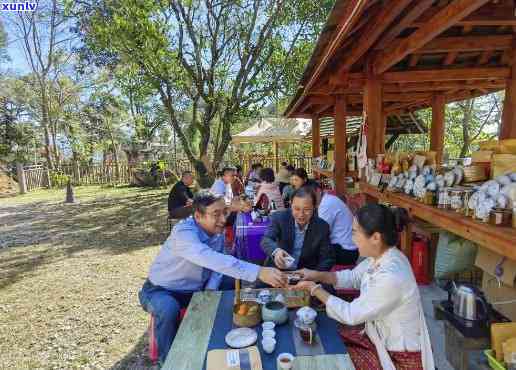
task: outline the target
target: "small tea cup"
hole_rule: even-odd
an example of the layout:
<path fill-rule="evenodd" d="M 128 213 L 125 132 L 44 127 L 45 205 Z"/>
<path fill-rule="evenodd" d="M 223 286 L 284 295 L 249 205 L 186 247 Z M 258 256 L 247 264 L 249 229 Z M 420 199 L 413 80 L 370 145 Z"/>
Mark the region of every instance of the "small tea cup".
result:
<path fill-rule="evenodd" d="M 276 324 L 274 322 L 270 321 L 266 321 L 262 323 L 262 329 L 265 330 L 274 330 Z"/>
<path fill-rule="evenodd" d="M 281 353 L 277 358 L 277 369 L 286 370 L 293 369 L 294 357 L 292 354 L 288 353 Z"/>
<path fill-rule="evenodd" d="M 267 329 L 262 331 L 262 337 L 265 338 L 269 337 L 271 338 L 275 338 L 276 332 L 272 329 Z"/>
<path fill-rule="evenodd" d="M 285 267 L 288 269 L 292 268 L 294 264 L 295 260 L 292 256 L 288 256 L 284 258 Z"/>
<path fill-rule="evenodd" d="M 270 354 L 270 353 L 274 352 L 276 344 L 276 340 L 273 338 L 267 337 L 262 340 L 262 345 L 263 349 L 265 352 Z"/>

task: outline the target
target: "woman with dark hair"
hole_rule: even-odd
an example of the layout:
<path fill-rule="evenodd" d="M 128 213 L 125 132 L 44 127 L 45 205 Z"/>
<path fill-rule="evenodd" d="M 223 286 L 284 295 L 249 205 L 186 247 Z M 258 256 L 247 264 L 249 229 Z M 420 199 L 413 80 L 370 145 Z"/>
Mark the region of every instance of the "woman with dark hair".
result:
<path fill-rule="evenodd" d="M 257 194 L 255 198 L 255 205 L 259 205 L 262 201 L 262 197 L 267 197 L 267 203 L 269 206 L 272 201 L 276 205 L 276 209 L 281 210 L 285 208 L 278 185 L 275 182 L 275 177 L 274 172 L 272 168 L 262 168 L 259 175 L 261 182 L 258 188 Z"/>
<path fill-rule="evenodd" d="M 232 191 L 234 196 L 238 196 L 244 193 L 244 187 L 245 189 L 243 182 L 242 166 L 236 164 L 235 169 L 235 176 L 233 182 L 231 183 Z"/>
<path fill-rule="evenodd" d="M 281 168 L 280 168 L 276 177 L 279 187 L 281 194 L 283 191 L 284 187 L 288 185 L 290 181 L 291 172 L 288 168 L 289 166 L 287 162 L 281 162 Z"/>
<path fill-rule="evenodd" d="M 359 369 L 380 370 L 431 370 L 435 370 L 430 340 L 417 285 L 409 261 L 397 247 L 398 235 L 408 221 L 407 211 L 400 208 L 391 209 L 377 204 L 368 204 L 359 210 L 353 225 L 353 241 L 358 247 L 360 255 L 367 258 L 352 270 L 345 270 L 337 272 L 322 272 L 305 269 L 297 271 L 304 279 L 294 289 L 305 289 L 325 304 L 328 315 L 343 324 L 356 327 L 344 327 L 341 333 L 355 367 Z M 347 302 L 325 291 L 321 285 L 315 282 L 334 285 L 338 289 L 360 289 L 360 296 L 351 302 Z"/>
<path fill-rule="evenodd" d="M 290 184 L 283 188 L 282 197 L 287 207 L 290 205 L 293 193 L 298 189 L 305 185 L 308 181 L 308 174 L 304 168 L 297 168 L 292 172 L 290 179 Z"/>

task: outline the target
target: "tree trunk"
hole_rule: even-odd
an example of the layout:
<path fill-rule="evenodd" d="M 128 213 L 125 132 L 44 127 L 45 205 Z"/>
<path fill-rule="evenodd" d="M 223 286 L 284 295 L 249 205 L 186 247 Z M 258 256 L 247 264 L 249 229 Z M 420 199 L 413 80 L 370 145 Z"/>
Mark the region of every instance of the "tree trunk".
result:
<path fill-rule="evenodd" d="M 110 133 L 110 138 L 113 150 L 113 156 L 115 164 L 115 174 L 118 182 L 120 175 L 120 170 L 118 158 L 117 147 L 115 143 L 114 136 L 111 130 Z"/>
<path fill-rule="evenodd" d="M 40 83 L 41 93 L 41 102 L 42 118 L 41 123 L 43 127 L 44 131 L 45 145 L 45 155 L 49 169 L 53 170 L 55 169 L 53 160 L 52 159 L 51 145 L 49 125 L 48 105 L 48 99 L 46 93 L 46 87 L 44 82 Z"/>
<path fill-rule="evenodd" d="M 465 108 L 464 106 L 464 111 L 462 124 L 463 138 L 463 143 L 459 157 L 464 159 L 469 152 L 471 142 L 469 128 L 475 99 L 472 99 L 467 102 Z"/>
<path fill-rule="evenodd" d="M 208 170 L 208 166 L 203 162 L 202 158 L 196 158 L 191 149 L 191 143 L 187 139 L 175 116 L 175 112 L 171 103 L 171 97 L 160 87 L 158 89 L 160 93 L 162 102 L 169 116 L 169 123 L 171 124 L 174 131 L 176 133 L 188 159 L 194 168 L 196 173 L 199 184 L 202 188 L 208 188 L 213 182 L 213 176 L 211 176 Z M 203 140 L 201 131 L 201 141 Z"/>
<path fill-rule="evenodd" d="M 50 129 L 52 141 L 52 149 L 53 151 L 54 161 L 56 168 L 60 168 L 60 161 L 59 150 L 57 144 L 57 125 L 51 122 Z"/>

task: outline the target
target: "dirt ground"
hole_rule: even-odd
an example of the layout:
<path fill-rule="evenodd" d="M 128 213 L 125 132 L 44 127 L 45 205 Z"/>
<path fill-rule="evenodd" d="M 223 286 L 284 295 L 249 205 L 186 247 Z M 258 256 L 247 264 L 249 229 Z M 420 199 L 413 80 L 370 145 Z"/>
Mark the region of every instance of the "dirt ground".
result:
<path fill-rule="evenodd" d="M 148 316 L 139 306 L 137 293 L 146 276 L 149 265 L 167 235 L 166 212 L 167 190 L 143 190 L 139 188 L 119 188 L 84 187 L 74 189 L 79 204 L 64 205 L 65 190 L 43 190 L 20 196 L 0 200 L 0 369 L 152 369 L 147 357 L 147 334 Z"/>

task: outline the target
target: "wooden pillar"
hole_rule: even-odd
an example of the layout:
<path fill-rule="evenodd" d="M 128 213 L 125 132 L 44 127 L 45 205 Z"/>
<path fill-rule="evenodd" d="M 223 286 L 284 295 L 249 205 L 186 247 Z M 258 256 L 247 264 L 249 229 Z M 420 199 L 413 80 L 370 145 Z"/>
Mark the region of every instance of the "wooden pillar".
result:
<path fill-rule="evenodd" d="M 23 194 L 27 193 L 27 185 L 25 173 L 23 166 L 20 162 L 16 164 L 17 172 L 17 179 L 19 187 L 20 194 Z"/>
<path fill-rule="evenodd" d="M 385 118 L 382 107 L 382 88 L 381 83 L 377 76 L 370 74 L 368 74 L 364 88 L 363 102 L 368 125 L 367 144 L 367 154 L 368 158 L 376 158 L 376 154 L 384 152 L 385 128 Z"/>
<path fill-rule="evenodd" d="M 320 123 L 319 116 L 317 115 L 313 115 L 312 118 L 312 158 L 320 157 L 321 154 L 320 149 Z"/>
<path fill-rule="evenodd" d="M 277 174 L 279 170 L 279 153 L 278 142 L 274 141 L 272 144 L 273 149 L 274 163 L 274 170 Z"/>
<path fill-rule="evenodd" d="M 506 80 L 505 99 L 504 98 L 502 121 L 499 138 L 504 139 L 516 138 L 516 59 L 516 50 L 513 50 L 512 54 L 512 58 L 511 77 Z"/>
<path fill-rule="evenodd" d="M 410 261 L 412 250 L 412 225 L 410 222 L 406 227 L 400 234 L 400 248 L 401 250 L 406 256 Z"/>
<path fill-rule="evenodd" d="M 377 147 L 377 153 L 385 153 L 386 133 L 387 121 L 388 115 L 382 108 L 382 116 L 379 127 L 378 125 L 378 129 L 377 133 L 378 135 L 378 139 L 376 143 Z"/>
<path fill-rule="evenodd" d="M 335 143 L 334 158 L 335 163 L 334 172 L 335 187 L 337 195 L 343 195 L 346 190 L 345 178 L 347 174 L 347 135 L 346 131 L 347 109 L 345 96 L 337 94 L 334 109 L 334 139 Z"/>
<path fill-rule="evenodd" d="M 445 123 L 445 105 L 446 103 L 444 94 L 437 94 L 432 97 L 432 119 L 430 139 L 430 150 L 437 152 L 436 159 L 437 165 L 440 165 L 442 162 L 444 147 Z"/>

